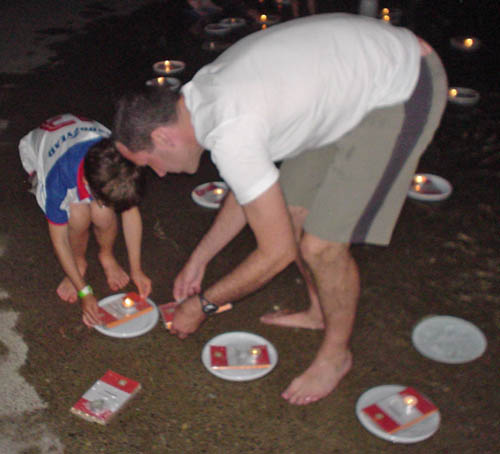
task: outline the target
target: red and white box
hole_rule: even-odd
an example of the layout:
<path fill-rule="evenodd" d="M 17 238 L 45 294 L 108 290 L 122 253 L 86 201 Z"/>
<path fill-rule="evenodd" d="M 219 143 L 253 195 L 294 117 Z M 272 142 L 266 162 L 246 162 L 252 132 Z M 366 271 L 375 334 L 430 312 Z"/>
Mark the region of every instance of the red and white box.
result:
<path fill-rule="evenodd" d="M 120 325 L 151 311 L 153 307 L 146 299 L 134 292 L 130 292 L 121 298 L 116 298 L 98 308 L 99 314 L 103 325 L 107 328 L 111 328 Z M 133 301 L 133 307 L 126 307 L 123 302 L 128 299 Z"/>
<path fill-rule="evenodd" d="M 255 345 L 246 347 L 236 346 L 226 346 L 210 345 L 210 355 L 211 367 L 214 369 L 253 369 L 266 368 L 271 366 L 268 349 L 266 345 Z"/>
<path fill-rule="evenodd" d="M 392 434 L 409 427 L 423 420 L 439 410 L 431 401 L 430 401 L 412 387 L 408 387 L 403 390 L 387 397 L 362 409 L 363 412 L 380 428 L 386 432 Z"/>
<path fill-rule="evenodd" d="M 140 383 L 110 370 L 108 370 L 100 379 L 96 381 L 92 387 L 85 392 L 82 396 L 70 409 L 71 413 L 76 415 L 91 422 L 95 422 L 103 425 L 107 424 L 141 388 Z"/>

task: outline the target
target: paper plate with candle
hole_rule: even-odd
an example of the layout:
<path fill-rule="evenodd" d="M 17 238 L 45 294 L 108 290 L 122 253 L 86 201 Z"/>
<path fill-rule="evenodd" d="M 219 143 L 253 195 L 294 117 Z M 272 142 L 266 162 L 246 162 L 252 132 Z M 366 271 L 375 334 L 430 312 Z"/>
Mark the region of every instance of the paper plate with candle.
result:
<path fill-rule="evenodd" d="M 448 101 L 451 103 L 460 105 L 465 106 L 471 106 L 476 105 L 480 98 L 479 92 L 471 88 L 461 87 L 451 87 L 448 91 Z"/>
<path fill-rule="evenodd" d="M 238 17 L 230 17 L 222 19 L 219 23 L 219 24 L 228 26 L 231 28 L 238 28 L 246 25 L 246 21 L 244 18 Z"/>
<path fill-rule="evenodd" d="M 219 378 L 231 381 L 248 381 L 260 378 L 271 372 L 275 367 L 278 361 L 278 354 L 273 344 L 262 337 L 252 333 L 240 331 L 235 331 L 222 334 L 215 337 L 206 344 L 202 351 L 201 360 L 208 371 Z"/>
<path fill-rule="evenodd" d="M 228 24 L 220 22 L 221 23 L 215 23 L 207 24 L 204 28 L 204 30 L 207 34 L 214 35 L 222 36 L 228 34 L 231 30 L 231 26 Z"/>
<path fill-rule="evenodd" d="M 198 186 L 192 191 L 191 195 L 194 202 L 203 207 L 208 208 L 215 209 L 219 209 L 222 201 L 227 194 L 228 190 L 228 186 L 224 182 L 220 181 L 211 182 L 202 184 Z"/>
<path fill-rule="evenodd" d="M 416 325 L 412 333 L 412 341 L 414 346 L 423 356 L 436 361 L 449 364 L 460 364 L 472 361 L 480 357 L 486 349 L 487 345 L 487 341 L 482 331 L 473 324 L 465 320 L 451 316 L 434 316 L 425 318 Z"/>
<path fill-rule="evenodd" d="M 151 86 L 161 87 L 164 86 L 168 87 L 173 91 L 177 91 L 179 88 L 181 84 L 180 80 L 176 78 L 172 77 L 166 77 L 163 76 L 152 79 L 146 81 L 146 85 Z"/>
<path fill-rule="evenodd" d="M 415 443 L 426 439 L 433 435 L 439 427 L 441 417 L 438 409 L 428 398 L 412 387 L 397 385 L 382 385 L 368 390 L 359 397 L 356 406 L 356 415 L 363 426 L 374 435 L 395 443 Z"/>
<path fill-rule="evenodd" d="M 185 68 L 185 64 L 183 61 L 175 60 L 164 60 L 156 62 L 153 66 L 153 70 L 158 74 L 165 76 L 170 76 L 182 72 Z"/>
<path fill-rule="evenodd" d="M 431 174 L 423 173 L 421 174 L 417 174 L 413 177 L 410 188 L 408 192 L 408 196 L 413 199 L 421 201 L 441 201 L 446 199 L 452 194 L 452 186 L 447 180 L 437 175 Z"/>
<path fill-rule="evenodd" d="M 102 324 L 95 326 L 95 329 L 103 334 L 113 337 L 122 338 L 127 338 L 139 336 L 148 332 L 155 326 L 159 318 L 158 310 L 154 302 L 150 298 L 145 299 L 140 297 L 137 293 L 133 292 L 112 295 L 101 300 L 98 303 Z"/>

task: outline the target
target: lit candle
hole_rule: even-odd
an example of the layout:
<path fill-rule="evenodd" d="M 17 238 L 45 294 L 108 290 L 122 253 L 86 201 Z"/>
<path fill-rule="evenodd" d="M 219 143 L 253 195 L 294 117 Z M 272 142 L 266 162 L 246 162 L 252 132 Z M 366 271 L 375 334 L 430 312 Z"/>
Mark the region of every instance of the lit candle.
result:
<path fill-rule="evenodd" d="M 449 90 L 449 96 L 453 98 L 457 96 L 458 92 L 456 88 L 452 88 L 450 89 Z"/>
<path fill-rule="evenodd" d="M 267 16 L 266 14 L 262 14 L 260 17 L 260 22 L 265 23 L 267 20 Z"/>
<path fill-rule="evenodd" d="M 382 20 L 386 22 L 390 22 L 390 16 L 387 14 L 382 16 Z"/>
<path fill-rule="evenodd" d="M 416 405 L 418 403 L 418 399 L 414 396 L 410 395 L 405 395 L 407 396 L 404 396 L 403 400 L 405 407 L 405 411 L 407 414 L 411 413 L 413 409 Z"/>
<path fill-rule="evenodd" d="M 474 44 L 474 40 L 471 38 L 465 38 L 463 42 L 463 43 L 466 48 L 472 48 L 472 47 Z"/>
<path fill-rule="evenodd" d="M 251 352 L 252 356 L 258 356 L 260 353 L 260 349 L 255 347 L 251 349 Z"/>
<path fill-rule="evenodd" d="M 171 62 L 169 60 L 165 60 L 164 63 L 164 68 L 165 72 L 169 73 L 171 70 Z"/>
<path fill-rule="evenodd" d="M 123 309 L 127 312 L 131 311 L 134 308 L 135 304 L 135 303 L 133 299 L 129 297 L 125 297 L 122 301 L 122 305 Z"/>
<path fill-rule="evenodd" d="M 185 67 L 185 63 L 181 61 L 175 60 L 165 60 L 156 62 L 153 66 L 153 69 L 157 74 L 162 75 L 167 75 L 169 76 L 183 71 Z"/>
<path fill-rule="evenodd" d="M 222 188 L 215 188 L 213 191 L 213 192 L 215 195 L 219 195 L 219 196 L 224 194 L 224 189 Z"/>
<path fill-rule="evenodd" d="M 383 8 L 381 11 L 381 15 L 383 16 L 385 15 L 389 15 L 390 11 L 389 8 Z"/>
<path fill-rule="evenodd" d="M 455 104 L 466 106 L 471 106 L 476 105 L 480 98 L 479 92 L 471 88 L 461 87 L 451 87 L 448 92 L 448 101 Z"/>

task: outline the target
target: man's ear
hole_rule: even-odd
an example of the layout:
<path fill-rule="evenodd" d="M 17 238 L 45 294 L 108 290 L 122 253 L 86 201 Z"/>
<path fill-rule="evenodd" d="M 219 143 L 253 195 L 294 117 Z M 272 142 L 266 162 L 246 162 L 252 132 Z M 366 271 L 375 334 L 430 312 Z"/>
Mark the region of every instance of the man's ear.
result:
<path fill-rule="evenodd" d="M 171 129 L 167 126 L 160 126 L 156 128 L 151 132 L 151 138 L 154 144 L 157 144 L 165 146 L 171 146 L 173 143 L 172 137 L 172 133 Z"/>

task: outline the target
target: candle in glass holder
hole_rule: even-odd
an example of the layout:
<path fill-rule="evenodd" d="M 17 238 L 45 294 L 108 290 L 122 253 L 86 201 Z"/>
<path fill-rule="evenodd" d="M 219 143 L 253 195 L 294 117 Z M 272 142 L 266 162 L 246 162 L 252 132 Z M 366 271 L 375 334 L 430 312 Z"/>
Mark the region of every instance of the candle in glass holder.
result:
<path fill-rule="evenodd" d="M 127 296 L 121 301 L 122 309 L 126 312 L 124 313 L 129 313 L 134 311 L 135 307 L 135 301 L 131 298 Z"/>
<path fill-rule="evenodd" d="M 471 106 L 476 105 L 480 98 L 479 92 L 471 88 L 461 87 L 451 87 L 448 92 L 448 101 L 454 104 L 465 106 Z"/>
<path fill-rule="evenodd" d="M 151 86 L 156 86 L 158 87 L 165 86 L 169 87 L 172 91 L 176 91 L 180 86 L 181 83 L 179 79 L 171 77 L 166 77 L 162 76 L 146 81 L 146 85 Z"/>

